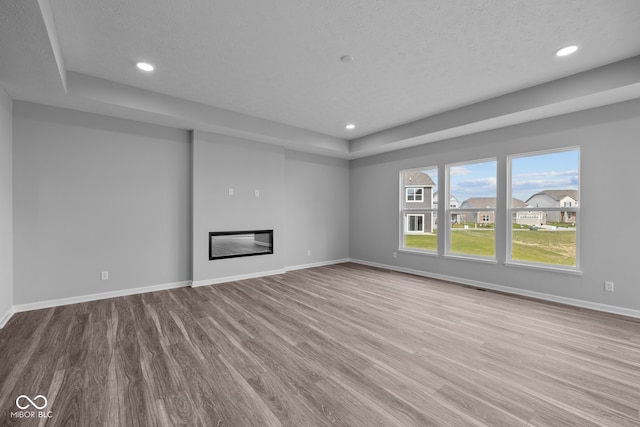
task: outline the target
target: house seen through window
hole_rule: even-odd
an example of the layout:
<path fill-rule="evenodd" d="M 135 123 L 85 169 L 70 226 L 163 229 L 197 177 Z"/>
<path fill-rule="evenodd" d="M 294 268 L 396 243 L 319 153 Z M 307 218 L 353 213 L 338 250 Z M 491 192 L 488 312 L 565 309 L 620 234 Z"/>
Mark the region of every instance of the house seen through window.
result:
<path fill-rule="evenodd" d="M 509 208 L 510 228 L 508 247 L 508 261 L 523 263 L 564 266 L 578 268 L 578 227 L 580 203 L 579 188 L 580 175 L 579 166 L 579 149 L 573 148 L 548 152 L 523 154 L 510 157 L 510 182 L 509 189 L 514 201 L 518 199 L 523 200 L 523 204 L 512 203 Z"/>
<path fill-rule="evenodd" d="M 490 159 L 481 161 L 453 164 L 447 165 L 448 200 L 461 200 L 454 208 L 452 202 L 446 212 L 451 221 L 447 225 L 446 254 L 495 259 L 495 236 L 494 232 L 495 214 L 498 208 L 496 200 L 496 159 Z"/>
<path fill-rule="evenodd" d="M 437 251 L 437 186 L 438 170 L 434 166 L 403 171 L 400 173 L 401 192 L 404 196 L 401 202 L 401 224 L 402 228 L 400 248 L 419 251 L 433 252 Z"/>
<path fill-rule="evenodd" d="M 506 264 L 569 270 L 577 270 L 579 266 L 579 219 L 580 205 L 579 184 L 580 180 L 579 161 L 580 149 L 575 147 L 542 152 L 518 154 L 506 157 L 507 181 L 501 191 L 507 198 L 498 205 L 497 169 L 499 164 L 495 158 L 445 165 L 446 194 L 441 194 L 443 219 L 438 221 L 438 166 L 400 171 L 400 224 L 401 228 L 400 249 L 438 253 L 438 232 L 443 235 L 444 255 L 496 261 L 496 217 L 500 227 L 507 227 L 506 242 L 499 242 L 506 246 Z"/>

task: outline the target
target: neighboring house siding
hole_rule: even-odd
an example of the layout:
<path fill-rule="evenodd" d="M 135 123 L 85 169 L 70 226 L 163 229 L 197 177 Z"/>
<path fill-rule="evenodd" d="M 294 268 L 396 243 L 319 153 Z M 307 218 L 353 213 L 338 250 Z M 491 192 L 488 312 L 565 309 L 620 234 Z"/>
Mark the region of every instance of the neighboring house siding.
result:
<path fill-rule="evenodd" d="M 555 207 L 559 206 L 557 201 L 545 194 L 539 194 L 531 197 L 527 202 L 527 204 L 533 207 L 545 208 L 548 207 Z"/>
<path fill-rule="evenodd" d="M 495 211 L 482 211 L 480 212 L 463 212 L 458 214 L 459 222 L 465 223 L 486 224 L 493 224 L 495 221 Z M 472 198 L 466 200 L 460 205 L 460 209 L 474 209 L 495 208 L 496 204 L 495 198 Z"/>
<path fill-rule="evenodd" d="M 495 210 L 489 210 L 491 211 L 469 212 L 462 212 L 458 214 L 461 222 L 481 224 L 495 224 Z M 497 204 L 496 198 L 471 198 L 466 200 L 460 205 L 460 209 L 495 209 Z M 524 207 L 525 203 L 518 199 L 512 197 L 512 207 Z"/>
<path fill-rule="evenodd" d="M 476 213 L 472 212 L 466 212 L 458 214 L 459 222 L 464 223 L 487 224 L 493 224 L 495 221 L 495 215 L 494 211 L 485 211 Z"/>
<path fill-rule="evenodd" d="M 555 207 L 562 207 L 573 208 L 579 206 L 577 198 L 578 194 L 577 190 L 546 190 L 532 196 L 532 197 L 527 200 L 527 206 L 542 208 Z M 546 213 L 546 219 L 550 222 L 560 222 L 571 223 L 576 221 L 576 217 L 574 212 L 566 211 L 554 211 Z"/>
<path fill-rule="evenodd" d="M 514 214 L 516 224 L 534 226 L 541 226 L 546 224 L 546 214 L 541 211 L 519 211 Z"/>
<path fill-rule="evenodd" d="M 452 213 L 450 216 L 450 222 L 453 223 L 458 223 L 463 222 L 461 215 L 456 213 Z M 451 196 L 449 200 L 449 208 L 459 208 L 459 201 L 453 196 Z"/>
<path fill-rule="evenodd" d="M 408 219 L 408 215 L 423 215 L 422 230 L 423 233 L 432 233 L 434 225 L 434 218 L 431 212 L 425 210 L 432 208 L 433 198 L 433 188 L 435 184 L 428 174 L 418 171 L 404 172 L 402 195 L 402 207 L 407 210 L 405 217 L 405 222 L 404 233 L 418 233 L 421 231 L 410 230 L 411 226 L 416 227 L 415 218 L 412 222 Z M 407 200 L 410 199 L 415 199 L 417 190 L 421 191 L 421 201 Z M 408 197 L 408 190 L 410 195 Z"/>
<path fill-rule="evenodd" d="M 404 208 L 413 209 L 430 209 L 432 205 L 431 202 L 432 198 L 431 191 L 431 187 L 425 187 L 405 186 L 405 191 L 403 197 L 403 202 Z M 411 190 L 422 189 L 422 202 L 412 201 L 407 201 L 407 189 L 413 189 Z"/>
<path fill-rule="evenodd" d="M 459 204 L 458 200 L 453 196 L 451 196 L 448 203 L 447 208 L 458 208 Z M 461 222 L 461 218 L 459 214 L 453 212 L 450 216 L 450 223 L 456 223 Z M 437 210 L 438 206 L 438 192 L 433 193 L 433 208 Z M 434 220 L 437 219 L 437 215 L 434 211 Z"/>
<path fill-rule="evenodd" d="M 433 199 L 431 187 L 412 187 L 405 187 L 403 197 L 403 208 L 410 209 L 407 213 L 408 214 L 424 215 L 423 233 L 432 233 L 434 225 L 434 218 L 431 212 L 425 210 L 427 209 L 431 209 L 432 205 L 431 201 Z M 407 201 L 407 188 L 420 188 L 422 191 L 423 202 Z M 405 221 L 405 232 L 412 233 L 417 233 L 418 231 L 409 230 L 407 221 Z"/>

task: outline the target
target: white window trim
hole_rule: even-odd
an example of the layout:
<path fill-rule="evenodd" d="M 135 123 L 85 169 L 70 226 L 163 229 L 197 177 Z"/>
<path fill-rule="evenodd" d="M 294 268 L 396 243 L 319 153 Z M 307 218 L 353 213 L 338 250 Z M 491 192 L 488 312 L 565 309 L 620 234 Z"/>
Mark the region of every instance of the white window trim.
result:
<path fill-rule="evenodd" d="M 430 214 L 432 220 L 438 213 L 438 208 L 433 207 L 433 187 L 429 192 L 431 199 L 431 208 L 419 208 L 403 207 L 403 203 L 413 203 L 406 200 L 406 188 L 425 188 L 420 186 L 405 187 L 404 180 L 404 174 L 413 171 L 427 171 L 436 170 L 436 176 L 440 173 L 439 166 L 431 166 L 403 169 L 399 171 L 399 221 L 398 228 L 399 232 L 398 239 L 398 251 L 407 253 L 436 256 L 438 255 L 438 246 L 435 250 L 427 249 L 406 248 L 404 245 L 404 236 L 407 232 L 405 222 L 405 215 L 415 212 L 420 212 L 425 214 Z M 423 190 L 423 201 L 427 192 Z M 425 225 L 423 218 L 423 228 Z M 412 233 L 419 233 L 417 232 L 409 232 Z"/>
<path fill-rule="evenodd" d="M 438 252 L 434 250 L 425 249 L 407 248 L 401 247 L 396 251 L 399 253 L 414 254 L 424 256 L 428 256 L 437 257 L 439 256 Z"/>
<path fill-rule="evenodd" d="M 403 178 L 405 172 L 425 170 L 438 170 L 440 181 L 438 198 L 440 202 L 435 206 L 440 206 L 443 213 L 442 218 L 451 218 L 451 215 L 469 212 L 479 213 L 483 211 L 493 211 L 496 216 L 494 220 L 494 228 L 500 227 L 499 218 L 503 209 L 506 213 L 504 224 L 506 228 L 506 250 L 505 259 L 500 261 L 507 267 L 512 267 L 547 271 L 555 273 L 575 275 L 581 275 L 580 265 L 581 239 L 581 219 L 576 220 L 576 267 L 523 261 L 511 259 L 512 246 L 511 237 L 513 214 L 520 211 L 564 211 L 568 210 L 575 211 L 577 216 L 580 217 L 580 203 L 576 203 L 572 206 L 535 207 L 511 208 L 511 202 L 512 198 L 511 193 L 512 180 L 511 171 L 511 160 L 515 158 L 558 152 L 577 150 L 578 154 L 579 173 L 581 173 L 581 150 L 579 146 L 569 146 L 560 148 L 507 155 L 505 165 L 506 172 L 505 197 L 506 206 L 498 206 L 494 208 L 452 208 L 449 203 L 442 203 L 451 197 L 449 193 L 450 167 L 468 164 L 496 161 L 496 177 L 501 176 L 500 168 L 505 157 L 501 157 L 501 162 L 496 158 L 479 159 L 421 168 L 404 169 L 400 171 L 399 231 L 398 252 L 423 256 L 433 256 L 489 264 L 498 264 L 497 255 L 497 239 L 494 248 L 494 257 L 481 257 L 472 255 L 449 253 L 451 225 L 448 221 L 439 221 L 439 228 L 443 234 L 441 242 L 445 242 L 442 248 L 439 244 L 437 250 L 423 250 L 404 247 L 405 221 L 404 216 L 414 211 L 439 216 L 438 208 L 412 208 L 402 204 L 407 202 Z M 579 182 L 578 189 L 579 195 L 581 182 Z M 497 193 L 502 191 L 500 186 Z"/>
<path fill-rule="evenodd" d="M 443 258 L 451 259 L 469 261 L 488 264 L 498 264 L 497 258 L 479 256 L 475 255 L 461 254 L 453 253 L 443 254 Z"/>
<path fill-rule="evenodd" d="M 467 254 L 460 254 L 451 252 L 451 222 L 447 220 L 444 226 L 444 247 L 443 256 L 446 258 L 451 258 L 477 261 L 482 262 L 497 263 L 497 254 L 496 241 L 494 238 L 494 253 L 493 257 L 486 257 Z M 445 198 L 451 201 L 450 186 L 450 171 L 452 167 L 461 166 L 470 164 L 496 162 L 496 179 L 498 176 L 498 160 L 495 156 L 491 158 L 477 159 L 466 161 L 445 164 Z M 457 214 L 467 212 L 496 212 L 499 207 L 491 208 L 452 208 L 447 205 L 445 207 L 444 218 L 450 218 L 453 213 Z M 494 214 L 494 234 L 495 232 L 495 220 L 496 214 Z M 496 188 L 496 201 L 498 194 L 498 188 Z"/>
<path fill-rule="evenodd" d="M 423 203 L 424 201 L 425 190 L 424 187 L 405 187 L 405 201 L 408 203 Z M 416 200 L 416 194 L 414 191 L 413 197 L 414 195 L 414 200 L 409 200 L 409 190 L 422 190 L 420 196 L 420 200 Z"/>
<path fill-rule="evenodd" d="M 506 261 L 503 265 L 510 267 L 524 268 L 538 270 L 550 271 L 560 273 L 575 275 L 582 275 L 582 271 L 580 269 L 568 266 L 557 265 L 553 264 L 546 264 L 531 262 L 516 260 L 518 261 Z"/>
<path fill-rule="evenodd" d="M 506 244 L 505 265 L 509 266 L 581 275 L 582 273 L 580 265 L 581 255 L 580 257 L 581 237 L 580 203 L 576 203 L 576 206 L 569 207 L 571 211 L 575 211 L 577 219 L 576 224 L 576 266 L 566 266 L 557 264 L 541 263 L 512 259 L 512 220 L 514 212 L 523 211 L 540 211 L 544 212 L 551 211 L 566 211 L 568 207 L 563 206 L 557 207 L 534 207 L 514 208 L 511 206 L 512 196 L 512 160 L 518 158 L 572 151 L 578 151 L 578 174 L 579 178 L 578 187 L 578 194 L 581 195 L 581 151 L 579 146 L 572 146 L 555 149 L 537 151 L 508 155 L 506 159 L 506 204 L 507 217 L 506 226 Z"/>
<path fill-rule="evenodd" d="M 407 234 L 412 233 L 424 233 L 425 219 L 425 215 L 423 214 L 407 213 L 406 216 L 406 220 L 405 231 Z M 409 217 L 412 217 L 410 216 L 416 217 L 420 217 L 422 220 L 421 225 L 422 223 L 422 230 L 409 230 L 409 226 L 410 222 Z"/>

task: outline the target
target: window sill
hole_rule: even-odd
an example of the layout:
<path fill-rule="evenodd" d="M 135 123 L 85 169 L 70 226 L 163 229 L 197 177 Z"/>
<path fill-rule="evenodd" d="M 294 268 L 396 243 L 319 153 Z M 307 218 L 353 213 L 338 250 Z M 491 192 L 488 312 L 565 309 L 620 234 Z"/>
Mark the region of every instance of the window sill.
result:
<path fill-rule="evenodd" d="M 423 255 L 437 257 L 438 255 L 437 251 L 416 250 L 405 248 L 400 248 L 396 251 L 399 253 L 414 254 L 419 255 Z"/>
<path fill-rule="evenodd" d="M 573 275 L 582 276 L 582 271 L 578 269 L 574 268 L 568 268 L 559 266 L 543 265 L 537 264 L 533 264 L 521 262 L 508 261 L 503 264 L 508 267 L 524 268 L 529 269 L 540 270 L 557 273 Z"/>
<path fill-rule="evenodd" d="M 477 262 L 487 264 L 497 264 L 497 260 L 493 258 L 485 258 L 469 256 L 465 255 L 449 254 L 445 254 L 443 258 L 458 260 Z"/>

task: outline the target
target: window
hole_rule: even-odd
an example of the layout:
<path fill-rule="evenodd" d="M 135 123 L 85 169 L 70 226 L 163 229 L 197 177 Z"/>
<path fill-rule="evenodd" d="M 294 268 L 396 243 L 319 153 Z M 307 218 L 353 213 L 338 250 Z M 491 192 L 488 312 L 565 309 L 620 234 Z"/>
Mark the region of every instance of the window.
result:
<path fill-rule="evenodd" d="M 571 148 L 545 152 L 522 154 L 509 157 L 508 162 L 510 170 L 508 187 L 511 197 L 508 216 L 510 218 L 507 247 L 507 262 L 522 264 L 550 266 L 568 269 L 575 269 L 579 268 L 578 249 L 578 229 L 580 202 L 579 187 L 580 177 L 579 164 L 580 152 L 578 148 Z"/>
<path fill-rule="evenodd" d="M 510 155 L 501 164 L 500 176 L 506 177 L 498 192 L 498 159 L 492 158 L 443 165 L 444 192 L 439 198 L 442 205 L 440 222 L 438 216 L 438 166 L 418 168 L 400 171 L 399 207 L 399 249 L 413 252 L 440 253 L 447 257 L 454 257 L 496 263 L 495 227 L 498 222 L 501 249 L 498 253 L 503 255 L 502 261 L 509 265 L 574 273 L 579 273 L 580 203 L 580 150 L 578 146 L 558 149 Z M 445 248 L 438 247 L 438 233 L 441 241 Z M 506 231 L 504 241 L 501 233 Z M 501 200 L 498 206 L 498 194 Z"/>
<path fill-rule="evenodd" d="M 409 202 L 423 202 L 423 188 L 406 188 L 406 201 Z"/>
<path fill-rule="evenodd" d="M 405 196 L 400 201 L 401 236 L 399 245 L 400 249 L 415 251 L 437 252 L 437 188 L 438 170 L 436 166 L 400 171 L 400 194 Z"/>
<path fill-rule="evenodd" d="M 424 214 L 407 214 L 407 232 L 424 232 Z"/>
<path fill-rule="evenodd" d="M 496 170 L 497 164 L 495 159 L 490 159 L 475 162 L 452 164 L 446 166 L 448 200 L 463 201 L 456 207 L 450 207 L 457 203 L 450 203 L 445 215 L 450 219 L 445 237 L 446 247 L 446 254 L 451 255 L 485 259 L 495 259 L 495 243 L 494 226 L 496 207 Z"/>

